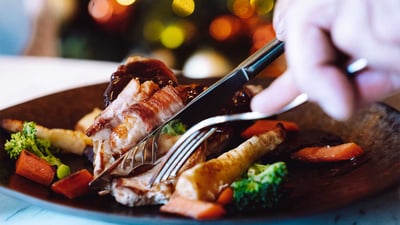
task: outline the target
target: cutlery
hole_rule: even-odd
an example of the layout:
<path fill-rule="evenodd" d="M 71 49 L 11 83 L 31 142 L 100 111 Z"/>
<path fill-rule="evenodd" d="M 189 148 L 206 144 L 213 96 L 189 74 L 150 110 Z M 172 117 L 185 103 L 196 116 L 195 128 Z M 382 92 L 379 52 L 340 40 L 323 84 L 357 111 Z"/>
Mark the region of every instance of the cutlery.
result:
<path fill-rule="evenodd" d="M 201 120 L 216 115 L 221 107 L 230 100 L 230 95 L 241 88 L 245 83 L 254 78 L 265 68 L 280 56 L 284 51 L 284 42 L 274 39 L 265 46 L 251 55 L 228 74 L 216 82 L 200 94 L 190 102 L 181 110 L 171 118 L 155 129 L 135 146 L 132 147 L 108 167 L 99 174 L 91 181 L 90 186 L 95 187 L 109 181 L 113 170 L 124 171 L 128 174 L 138 167 L 147 164 L 154 164 L 156 161 L 157 139 L 163 127 L 172 120 L 178 119 L 189 127 L 196 123 L 196 121 Z"/>

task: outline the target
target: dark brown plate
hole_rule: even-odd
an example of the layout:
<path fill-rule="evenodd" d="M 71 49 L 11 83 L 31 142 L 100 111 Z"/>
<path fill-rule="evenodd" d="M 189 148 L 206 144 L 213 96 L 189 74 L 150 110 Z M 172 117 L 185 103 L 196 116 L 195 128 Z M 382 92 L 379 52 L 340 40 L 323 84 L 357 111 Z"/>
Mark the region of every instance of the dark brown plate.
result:
<path fill-rule="evenodd" d="M 279 117 L 295 121 L 301 126 L 302 134 L 296 136 L 287 146 L 288 148 L 305 143 L 311 138 L 313 140 L 339 137 L 345 141 L 354 141 L 364 148 L 366 154 L 358 160 L 341 163 L 318 165 L 309 165 L 288 161 L 290 175 L 289 182 L 290 189 L 289 198 L 273 210 L 257 211 L 252 211 L 241 214 L 230 215 L 215 222 L 243 222 L 247 224 L 308 215 L 341 207 L 382 192 L 399 184 L 400 178 L 400 152 L 398 148 L 400 144 L 400 113 L 394 109 L 384 104 L 376 104 L 366 109 L 347 122 L 343 123 L 336 122 L 330 119 L 317 107 L 311 104 L 307 104 Z M 3 148 L 5 140 L 10 136 L 5 130 L 0 130 L 0 192 L 23 200 L 39 206 L 72 214 L 110 222 L 143 223 L 155 224 L 160 223 L 183 224 L 196 222 L 189 219 L 159 213 L 158 207 L 146 207 L 128 208 L 117 203 L 110 197 L 100 197 L 96 195 L 91 195 L 75 200 L 68 200 L 51 192 L 48 188 L 43 187 L 14 174 L 14 162 L 8 159 Z M 79 88 L 43 97 L 0 111 L 0 119 L 9 118 L 32 121 L 48 127 L 72 128 L 77 120 L 97 106 L 102 106 L 102 94 L 105 89 L 106 85 L 102 84 Z M 65 158 L 73 169 L 91 166 L 83 157 L 67 156 Z"/>

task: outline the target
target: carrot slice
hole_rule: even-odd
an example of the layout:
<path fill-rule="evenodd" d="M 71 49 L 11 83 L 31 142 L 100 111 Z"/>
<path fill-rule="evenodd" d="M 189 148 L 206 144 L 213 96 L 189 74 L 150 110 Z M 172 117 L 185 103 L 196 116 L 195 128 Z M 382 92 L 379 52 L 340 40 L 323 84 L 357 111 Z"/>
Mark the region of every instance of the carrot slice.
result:
<path fill-rule="evenodd" d="M 234 193 L 232 188 L 228 186 L 229 187 L 224 188 L 219 195 L 216 202 L 222 205 L 226 205 L 232 202 Z"/>
<path fill-rule="evenodd" d="M 41 158 L 26 150 L 23 150 L 20 154 L 16 162 L 16 174 L 22 176 L 40 184 L 47 186 L 52 182 L 54 178 L 55 172 L 52 166 L 48 162 Z"/>
<path fill-rule="evenodd" d="M 279 123 L 283 125 L 284 128 L 288 131 L 297 131 L 299 130 L 299 126 L 294 122 L 282 120 L 258 120 L 249 127 L 242 132 L 241 135 L 244 138 L 249 138 L 255 135 L 261 134 L 266 132 L 275 128 Z"/>
<path fill-rule="evenodd" d="M 175 214 L 200 220 L 207 220 L 220 218 L 226 214 L 226 211 L 222 205 L 216 203 L 203 201 L 199 200 L 193 200 L 180 196 L 173 196 L 167 204 L 161 206 L 160 211 L 163 212 Z"/>
<path fill-rule="evenodd" d="M 93 180 L 93 176 L 89 171 L 85 169 L 82 169 L 78 171 L 60 180 L 59 180 L 52 184 L 51 189 L 55 192 L 63 195 L 70 199 L 76 198 L 84 195 L 88 193 L 89 191 L 89 183 Z"/>
<path fill-rule="evenodd" d="M 335 146 L 311 147 L 307 147 L 300 150 L 296 152 L 292 153 L 291 158 L 296 159 L 308 162 L 333 162 L 347 160 L 360 156 L 364 153 L 363 149 L 358 145 L 352 142 L 347 143 Z"/>

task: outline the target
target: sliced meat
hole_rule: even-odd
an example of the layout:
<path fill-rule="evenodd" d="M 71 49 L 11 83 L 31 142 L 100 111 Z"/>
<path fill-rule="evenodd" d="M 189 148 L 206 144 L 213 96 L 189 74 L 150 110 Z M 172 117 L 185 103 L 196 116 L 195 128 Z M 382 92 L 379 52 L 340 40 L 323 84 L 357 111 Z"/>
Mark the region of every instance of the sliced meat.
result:
<path fill-rule="evenodd" d="M 174 189 L 174 183 L 159 183 L 154 185 L 149 189 L 148 184 L 154 173 L 158 170 L 159 165 L 152 168 L 138 175 L 130 177 L 122 178 L 117 178 L 113 179 L 111 186 L 111 190 L 110 194 L 114 197 L 116 201 L 124 205 L 132 207 L 135 206 L 150 205 L 165 204 L 169 199 Z"/>
<path fill-rule="evenodd" d="M 148 81 L 141 84 L 138 79 L 132 79 L 122 92 L 120 94 L 115 101 L 104 110 L 102 112 L 95 120 L 92 126 L 89 127 L 86 132 L 88 136 L 90 136 L 96 139 L 101 139 L 97 133 L 103 129 L 112 129 L 123 121 L 124 119 L 122 112 L 126 110 L 131 106 L 143 100 L 148 98 L 155 93 L 159 89 L 158 85 L 151 81 Z"/>
<path fill-rule="evenodd" d="M 131 147 L 135 145 L 156 127 L 164 122 L 184 107 L 185 89 L 180 87 L 166 86 L 165 87 L 156 92 L 151 97 L 133 105 L 122 113 L 123 117 L 125 118 L 123 122 L 114 128 L 110 136 L 111 147 L 115 150 L 114 153 L 122 154 Z"/>
<path fill-rule="evenodd" d="M 110 165 L 131 147 L 135 145 L 150 132 L 156 127 L 168 119 L 177 112 L 183 108 L 187 97 L 187 91 L 185 87 L 181 87 L 165 86 L 165 87 L 157 91 L 150 97 L 130 106 L 119 114 L 118 124 L 115 126 L 106 126 L 99 130 L 96 134 L 92 136 L 95 156 L 94 159 L 94 174 L 97 175 Z M 113 107 L 115 103 L 114 102 L 108 107 Z"/>
<path fill-rule="evenodd" d="M 132 79 L 138 79 L 141 84 L 147 81 L 152 81 L 156 84 L 161 88 L 167 85 L 171 85 L 175 86 L 179 83 L 173 71 L 168 68 L 163 62 L 159 60 L 146 58 L 138 56 L 134 56 L 128 58 L 124 64 L 119 66 L 117 70 L 111 75 L 111 79 L 107 88 L 104 93 L 104 98 L 105 106 L 107 106 L 113 102 L 124 88 L 125 88 Z"/>

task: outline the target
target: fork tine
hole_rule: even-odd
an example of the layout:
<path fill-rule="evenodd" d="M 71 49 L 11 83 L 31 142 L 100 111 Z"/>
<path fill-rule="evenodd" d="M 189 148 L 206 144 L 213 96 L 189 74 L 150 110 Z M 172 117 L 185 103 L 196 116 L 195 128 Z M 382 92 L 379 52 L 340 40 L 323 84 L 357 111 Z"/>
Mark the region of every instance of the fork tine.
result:
<path fill-rule="evenodd" d="M 165 157 L 165 159 L 162 163 L 161 167 L 160 168 L 152 178 L 149 183 L 149 187 L 150 185 L 151 187 L 154 182 L 160 182 L 166 172 L 166 171 L 170 171 L 172 166 L 174 165 L 173 163 L 179 155 L 176 154 L 177 151 L 178 153 L 181 146 L 185 146 L 185 143 L 190 143 L 192 139 L 194 139 L 200 131 L 197 131 L 192 133 L 188 136 L 182 135 L 177 141 L 171 148 L 168 153 Z"/>
<path fill-rule="evenodd" d="M 187 145 L 180 148 L 183 149 L 179 152 L 179 156 L 177 158 L 177 163 L 175 167 L 171 167 L 174 169 L 169 173 L 168 173 L 163 177 L 164 179 L 162 180 L 165 180 L 172 176 L 176 176 L 178 172 L 182 167 L 187 160 L 198 147 L 209 137 L 218 129 L 214 127 L 210 129 L 202 131 L 193 141 Z"/>
<path fill-rule="evenodd" d="M 166 180 L 180 161 L 185 153 L 198 139 L 199 135 L 202 135 L 202 132 L 199 131 L 193 134 L 180 145 L 176 146 L 170 150 L 174 151 L 173 152 L 171 156 L 171 157 L 166 160 L 166 163 L 162 168 L 159 174 L 160 180 Z M 158 179 L 157 182 L 159 182 Z"/>
<path fill-rule="evenodd" d="M 212 129 L 201 131 L 197 131 L 192 133 L 188 136 L 183 136 L 179 139 L 169 151 L 169 152 L 158 171 L 157 171 L 149 182 L 150 187 L 155 183 L 157 183 L 163 180 L 167 180 L 173 173 L 176 177 L 176 174 L 183 165 L 187 159 L 201 143 L 216 131 L 216 128 L 210 128 Z"/>
<path fill-rule="evenodd" d="M 212 128 L 208 130 L 200 131 L 193 139 L 193 140 L 186 142 L 177 148 L 174 153 L 176 157 L 172 163 L 171 161 L 171 166 L 168 171 L 166 169 L 164 176 L 160 175 L 161 179 L 162 180 L 166 180 L 170 177 L 172 176 L 176 176 L 178 172 L 182 167 L 187 160 L 196 149 L 210 136 L 216 131 L 216 128 Z"/>

